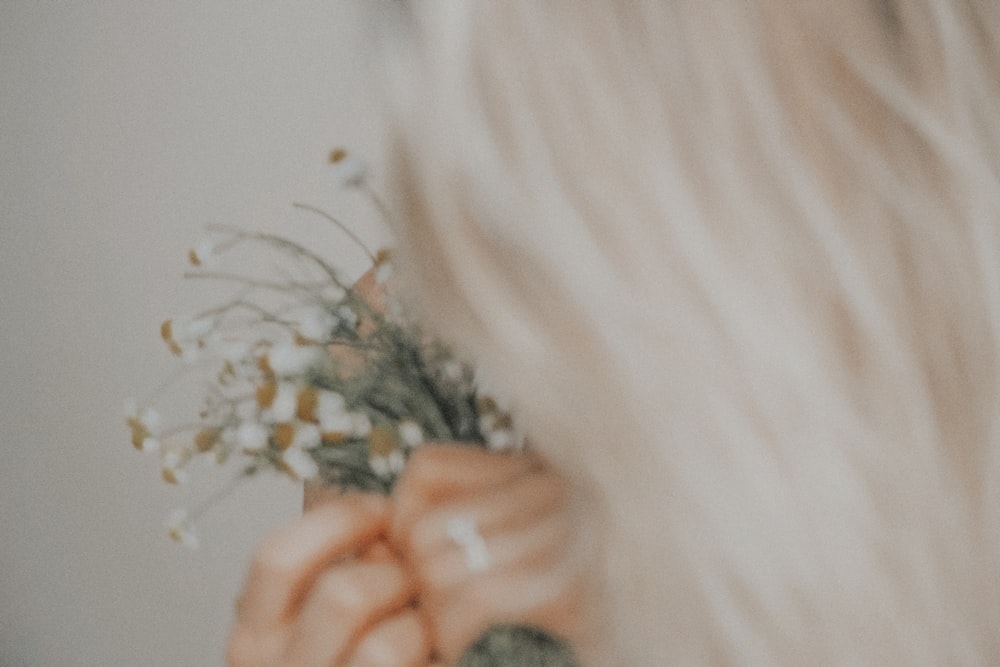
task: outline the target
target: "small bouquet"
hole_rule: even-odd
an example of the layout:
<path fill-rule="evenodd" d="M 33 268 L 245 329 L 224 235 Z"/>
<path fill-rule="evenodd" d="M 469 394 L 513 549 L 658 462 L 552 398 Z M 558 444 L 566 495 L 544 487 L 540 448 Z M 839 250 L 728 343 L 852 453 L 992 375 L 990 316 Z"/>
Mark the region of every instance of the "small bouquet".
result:
<path fill-rule="evenodd" d="M 192 316 L 166 320 L 161 327 L 162 339 L 185 368 L 169 385 L 197 376 L 204 382 L 204 402 L 196 420 L 165 428 L 155 404 L 128 403 L 127 422 L 134 448 L 158 455 L 164 480 L 175 485 L 186 480 L 188 464 L 198 457 L 212 457 L 221 464 L 236 456 L 244 462 L 235 483 L 264 470 L 276 471 L 297 480 L 316 480 L 328 485 L 388 493 L 405 464 L 408 453 L 425 441 L 446 440 L 495 449 L 519 449 L 522 441 L 508 414 L 478 388 L 473 367 L 456 357 L 445 343 L 426 335 L 393 295 L 391 252 L 372 252 L 349 228 L 318 208 L 295 205 L 334 225 L 369 256 L 371 267 L 358 283 L 346 282 L 335 265 L 313 249 L 280 236 L 220 226 L 208 228 L 211 236 L 189 251 L 190 277 L 233 283 L 235 293 L 224 303 Z M 342 184 L 365 192 L 384 217 L 386 209 L 366 181 L 364 164 L 341 149 L 331 153 L 331 162 Z M 240 249 L 261 248 L 281 259 L 281 267 L 270 275 L 216 270 L 222 259 L 239 260 Z M 176 511 L 167 523 L 171 537 L 192 548 L 198 545 L 192 524 L 218 496 L 191 512 Z"/>

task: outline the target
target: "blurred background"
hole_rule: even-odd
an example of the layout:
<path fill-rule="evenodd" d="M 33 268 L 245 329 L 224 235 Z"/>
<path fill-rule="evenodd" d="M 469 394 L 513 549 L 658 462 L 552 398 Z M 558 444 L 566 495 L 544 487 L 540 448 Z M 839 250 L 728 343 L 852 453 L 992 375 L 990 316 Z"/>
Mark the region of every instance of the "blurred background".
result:
<path fill-rule="evenodd" d="M 202 549 L 190 553 L 167 538 L 163 520 L 173 507 L 193 505 L 226 480 L 209 466 L 194 466 L 192 482 L 178 489 L 161 482 L 156 459 L 132 449 L 122 415 L 124 398 L 147 399 L 178 364 L 157 336 L 161 320 L 218 303 L 209 286 L 181 279 L 187 253 L 207 224 L 220 223 L 291 234 L 358 273 L 364 259 L 335 232 L 291 205 L 307 201 L 347 220 L 374 246 L 386 237 L 369 205 L 357 193 L 337 191 L 324 161 L 330 148 L 343 145 L 371 158 L 380 155 L 379 109 L 371 97 L 370 30 L 361 0 L 272 2 L 268 0 L 143 2 L 104 0 L 54 3 L 13 0 L 0 5 L 0 444 L 0 666 L 220 666 L 232 609 L 253 546 L 266 532 L 299 512 L 302 491 L 291 481 L 271 477 L 250 482 L 218 505 L 199 525 Z M 163 410 L 167 423 L 195 415 L 173 414 L 168 400 Z"/>

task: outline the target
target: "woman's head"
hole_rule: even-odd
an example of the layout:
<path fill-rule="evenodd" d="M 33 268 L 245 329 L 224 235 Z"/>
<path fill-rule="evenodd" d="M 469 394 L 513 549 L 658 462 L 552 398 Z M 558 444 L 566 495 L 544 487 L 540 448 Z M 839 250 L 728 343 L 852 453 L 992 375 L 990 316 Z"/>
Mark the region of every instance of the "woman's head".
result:
<path fill-rule="evenodd" d="M 475 357 L 518 409 L 539 447 L 570 473 L 598 488 L 609 509 L 609 568 L 618 592 L 617 624 L 625 644 L 658 650 L 654 655 L 750 663 L 866 659 L 945 660 L 999 651 L 989 628 L 1000 626 L 997 421 L 1000 290 L 1000 12 L 992 2 L 615 2 L 471 3 L 422 2 L 398 7 L 398 31 L 387 35 L 394 168 L 403 260 L 429 320 Z"/>

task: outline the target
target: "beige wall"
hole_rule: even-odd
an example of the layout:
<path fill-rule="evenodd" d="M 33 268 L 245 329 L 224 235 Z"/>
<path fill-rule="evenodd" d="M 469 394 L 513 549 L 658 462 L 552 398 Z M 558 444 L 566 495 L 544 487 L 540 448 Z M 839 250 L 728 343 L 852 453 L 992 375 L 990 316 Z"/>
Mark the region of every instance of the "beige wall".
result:
<path fill-rule="evenodd" d="M 205 305 L 193 286 L 180 280 L 185 253 L 206 222 L 242 223 L 255 228 L 290 229 L 337 253 L 335 240 L 291 211 L 290 202 L 304 199 L 362 224 L 370 217 L 356 200 L 333 193 L 322 164 L 327 148 L 346 142 L 373 156 L 377 150 L 376 109 L 368 96 L 364 66 L 367 43 L 356 0 L 165 2 L 103 1 L 53 2 L 0 2 L 0 455 L 0 665 L 218 666 L 234 598 L 253 543 L 273 525 L 295 514 L 300 497 L 292 484 L 277 480 L 244 487 L 203 523 L 203 550 L 187 553 L 166 539 L 161 522 L 171 507 L 203 496 L 222 480 L 208 469 L 180 492 L 160 483 L 154 461 L 130 449 L 121 417 L 122 399 L 151 392 L 174 365 L 156 336 L 159 320 Z"/>

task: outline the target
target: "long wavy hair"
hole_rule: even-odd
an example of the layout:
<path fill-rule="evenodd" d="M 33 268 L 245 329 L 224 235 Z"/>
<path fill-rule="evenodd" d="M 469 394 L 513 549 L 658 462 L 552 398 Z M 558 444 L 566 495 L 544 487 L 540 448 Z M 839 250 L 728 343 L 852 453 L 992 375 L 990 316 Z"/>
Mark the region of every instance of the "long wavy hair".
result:
<path fill-rule="evenodd" d="M 997 664 L 1000 660 L 1000 3 L 990 0 L 703 1 L 677 0 L 455 2 L 422 0 L 389 7 L 383 46 L 391 138 L 390 162 L 404 272 L 427 320 L 471 355 L 518 412 L 536 448 L 598 498 L 609 597 L 606 622 L 617 646 L 606 664 Z"/>

